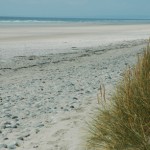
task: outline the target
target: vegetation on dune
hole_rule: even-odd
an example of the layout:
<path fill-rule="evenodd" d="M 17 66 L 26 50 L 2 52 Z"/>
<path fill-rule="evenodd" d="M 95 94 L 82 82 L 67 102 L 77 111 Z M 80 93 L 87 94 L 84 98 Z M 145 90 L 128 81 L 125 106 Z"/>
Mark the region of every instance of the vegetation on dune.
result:
<path fill-rule="evenodd" d="M 100 103 L 104 106 L 98 110 L 94 118 L 89 124 L 89 129 L 87 139 L 87 149 L 94 149 L 99 150 L 97 149 L 114 150 L 150 150 L 150 43 L 144 50 L 143 56 L 138 57 L 138 62 L 136 66 L 132 69 L 129 68 L 124 74 L 123 78 L 117 87 L 115 92 L 110 99 L 111 102 L 108 105 L 107 101 L 101 99 Z M 101 90 L 101 95 L 103 93 Z"/>

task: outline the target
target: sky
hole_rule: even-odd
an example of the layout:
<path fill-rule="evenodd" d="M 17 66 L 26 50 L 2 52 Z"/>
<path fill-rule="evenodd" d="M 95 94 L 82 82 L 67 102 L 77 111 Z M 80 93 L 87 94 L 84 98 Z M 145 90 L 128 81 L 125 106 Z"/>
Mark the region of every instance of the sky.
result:
<path fill-rule="evenodd" d="M 150 0 L 0 0 L 0 16 L 8 16 L 29 17 L 44 17 L 73 18 L 116 18 L 127 19 L 125 18 L 132 19 L 150 19 Z"/>

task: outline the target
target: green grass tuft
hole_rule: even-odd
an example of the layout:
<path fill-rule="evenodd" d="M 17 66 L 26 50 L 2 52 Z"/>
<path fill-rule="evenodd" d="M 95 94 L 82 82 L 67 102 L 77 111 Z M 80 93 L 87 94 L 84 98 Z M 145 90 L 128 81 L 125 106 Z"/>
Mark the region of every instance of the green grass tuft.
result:
<path fill-rule="evenodd" d="M 97 149 L 114 150 L 150 150 L 150 45 L 148 44 L 144 51 L 144 54 L 138 58 L 138 62 L 134 69 L 128 69 L 125 73 L 123 78 L 119 85 L 116 87 L 116 91 L 110 99 L 112 104 L 107 104 L 106 100 L 100 102 L 103 104 L 103 108 L 100 108 L 94 118 L 89 124 L 89 132 L 87 138 L 87 149 L 94 149 L 99 150 Z M 101 93 L 102 96 L 102 92 Z"/>

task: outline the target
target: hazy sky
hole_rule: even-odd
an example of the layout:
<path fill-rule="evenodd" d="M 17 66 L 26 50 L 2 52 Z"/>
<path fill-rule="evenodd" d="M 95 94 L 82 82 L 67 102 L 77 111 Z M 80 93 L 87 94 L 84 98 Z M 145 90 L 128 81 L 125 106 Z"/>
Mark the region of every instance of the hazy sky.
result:
<path fill-rule="evenodd" d="M 150 0 L 0 0 L 0 16 L 24 16 L 31 17 L 35 16 L 40 17 L 77 17 L 104 18 L 150 18 Z"/>

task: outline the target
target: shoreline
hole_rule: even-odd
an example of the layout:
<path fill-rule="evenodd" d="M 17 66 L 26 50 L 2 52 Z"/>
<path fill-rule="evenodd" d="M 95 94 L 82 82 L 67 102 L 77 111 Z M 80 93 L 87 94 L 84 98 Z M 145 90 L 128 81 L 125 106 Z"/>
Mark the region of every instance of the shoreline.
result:
<path fill-rule="evenodd" d="M 62 53 L 39 56 L 32 55 L 32 56 L 20 56 L 14 57 L 8 61 L 0 63 L 0 124 L 0 138 L 1 144 L 6 144 L 8 147 L 13 146 L 19 150 L 27 149 L 30 150 L 34 149 L 45 150 L 51 149 L 78 150 L 82 150 L 81 145 L 83 128 L 85 123 L 85 121 L 92 108 L 98 106 L 96 98 L 100 84 L 105 84 L 107 95 L 109 97 L 113 90 L 113 88 L 121 77 L 124 70 L 128 65 L 133 66 L 137 60 L 137 54 L 142 53 L 143 47 L 146 46 L 147 40 L 142 40 L 138 40 L 124 41 L 116 43 L 111 43 L 108 45 L 103 45 L 96 47 L 81 48 L 77 51 L 69 53 Z M 76 50 L 76 47 L 72 48 Z"/>

